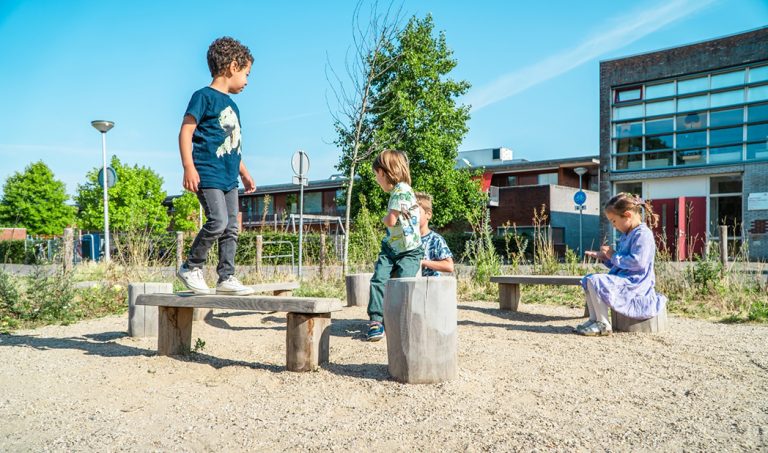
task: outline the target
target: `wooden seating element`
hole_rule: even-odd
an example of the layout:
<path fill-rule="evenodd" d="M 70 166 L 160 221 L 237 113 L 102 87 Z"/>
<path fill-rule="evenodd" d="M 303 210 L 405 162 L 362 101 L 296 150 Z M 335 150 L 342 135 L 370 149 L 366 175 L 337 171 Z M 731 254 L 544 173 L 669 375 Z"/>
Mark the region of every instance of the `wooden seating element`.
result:
<path fill-rule="evenodd" d="M 504 310 L 517 311 L 521 298 L 520 285 L 527 284 L 550 285 L 581 285 L 582 276 L 538 275 L 509 275 L 507 276 L 495 276 L 490 278 L 491 282 L 499 284 L 499 297 L 500 309 Z M 585 306 L 585 316 L 588 316 L 588 312 Z"/>
<path fill-rule="evenodd" d="M 287 312 L 286 353 L 287 370 L 292 371 L 310 371 L 329 361 L 329 344 L 331 313 L 343 309 L 340 299 L 324 298 L 270 296 L 244 296 L 194 295 L 190 293 L 178 293 L 176 294 L 144 294 L 137 297 L 136 305 L 151 306 L 158 306 L 158 354 L 168 356 L 189 354 L 191 349 L 192 333 L 192 313 L 194 308 L 205 308 L 261 311 L 270 312 L 274 311 Z"/>
<path fill-rule="evenodd" d="M 345 281 L 347 301 L 347 306 L 368 306 L 370 294 L 370 281 L 374 273 L 361 273 L 359 274 L 349 274 L 345 276 Z"/>
<path fill-rule="evenodd" d="M 451 277 L 431 277 L 429 278 L 397 278 L 389 280 L 385 289 L 384 320 L 386 335 L 389 373 L 396 380 L 407 383 L 437 383 L 455 378 L 457 371 L 457 312 L 456 279 Z"/>
<path fill-rule="evenodd" d="M 618 332 L 632 332 L 655 333 L 666 331 L 668 328 L 668 322 L 666 308 L 666 304 L 662 310 L 658 313 L 656 317 L 644 320 L 639 320 L 627 317 L 611 309 L 611 321 L 613 331 Z"/>

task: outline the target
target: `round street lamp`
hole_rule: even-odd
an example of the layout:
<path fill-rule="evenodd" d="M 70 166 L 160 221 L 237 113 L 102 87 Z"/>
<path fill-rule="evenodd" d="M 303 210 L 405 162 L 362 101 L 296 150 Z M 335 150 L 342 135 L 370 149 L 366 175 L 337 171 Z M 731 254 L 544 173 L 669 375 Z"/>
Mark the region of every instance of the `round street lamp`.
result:
<path fill-rule="evenodd" d="M 105 262 L 110 263 L 110 248 L 109 225 L 108 202 L 107 164 L 106 155 L 106 133 L 114 127 L 114 122 L 102 120 L 94 120 L 90 124 L 102 134 L 102 140 L 103 180 L 103 193 L 104 215 L 104 256 Z"/>

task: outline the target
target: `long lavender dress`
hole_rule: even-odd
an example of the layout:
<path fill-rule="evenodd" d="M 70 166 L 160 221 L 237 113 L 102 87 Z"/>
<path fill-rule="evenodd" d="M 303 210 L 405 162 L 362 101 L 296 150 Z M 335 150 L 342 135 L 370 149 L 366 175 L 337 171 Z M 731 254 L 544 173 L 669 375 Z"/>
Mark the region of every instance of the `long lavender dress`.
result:
<path fill-rule="evenodd" d="M 592 281 L 600 299 L 618 313 L 634 319 L 648 319 L 656 316 L 666 303 L 667 299 L 664 295 L 656 293 L 654 288 L 655 282 L 654 261 L 656 248 L 652 232 L 644 222 L 629 232 L 620 236 L 614 253 L 611 260 L 603 263 L 611 270 L 606 274 L 589 274 L 582 279 L 582 286 L 586 289 L 587 281 Z"/>

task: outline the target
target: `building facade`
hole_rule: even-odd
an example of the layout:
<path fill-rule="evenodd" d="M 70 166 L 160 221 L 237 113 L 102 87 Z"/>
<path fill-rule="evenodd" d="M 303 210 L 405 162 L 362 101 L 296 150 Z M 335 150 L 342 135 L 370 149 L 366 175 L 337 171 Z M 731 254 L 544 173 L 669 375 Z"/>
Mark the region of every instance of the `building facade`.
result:
<path fill-rule="evenodd" d="M 731 250 L 738 250 L 747 243 L 751 259 L 768 259 L 768 26 L 747 32 L 694 44 L 601 62 L 600 67 L 600 156 L 602 175 L 600 195 L 603 201 L 620 192 L 632 192 L 650 200 L 661 221 L 656 231 L 658 245 L 678 259 L 689 259 L 704 252 L 709 241 L 719 240 L 719 225 L 727 226 Z M 609 233 L 609 225 L 603 217 L 601 221 L 601 234 Z"/>
<path fill-rule="evenodd" d="M 517 232 L 532 238 L 537 222 L 549 232 L 557 253 L 562 256 L 567 247 L 578 252 L 580 245 L 583 250 L 598 248 L 602 242 L 599 236 L 599 161 L 596 156 L 589 156 L 540 161 L 530 161 L 523 159 L 513 159 L 511 150 L 504 148 L 485 149 L 460 152 L 457 161 L 458 168 L 482 168 L 482 189 L 489 193 L 490 221 L 492 227 L 499 235 L 513 226 Z M 586 201 L 580 211 L 574 200 L 574 196 L 579 190 L 580 184 L 586 196 Z M 580 179 L 577 169 L 583 172 Z"/>

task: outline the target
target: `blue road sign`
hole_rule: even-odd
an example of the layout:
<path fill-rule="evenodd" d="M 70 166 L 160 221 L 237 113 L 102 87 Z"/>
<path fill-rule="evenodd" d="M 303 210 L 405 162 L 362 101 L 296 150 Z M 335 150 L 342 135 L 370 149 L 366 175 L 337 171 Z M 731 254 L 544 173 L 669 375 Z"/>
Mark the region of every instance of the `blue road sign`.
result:
<path fill-rule="evenodd" d="M 111 167 L 107 167 L 107 187 L 112 188 L 116 184 L 117 180 L 117 176 L 115 170 Z M 102 189 L 104 185 L 103 168 L 99 170 L 98 177 L 98 182 Z"/>
<path fill-rule="evenodd" d="M 579 191 L 575 193 L 573 198 L 574 202 L 578 205 L 583 205 L 586 201 L 587 197 L 585 192 L 581 190 L 579 190 Z"/>

